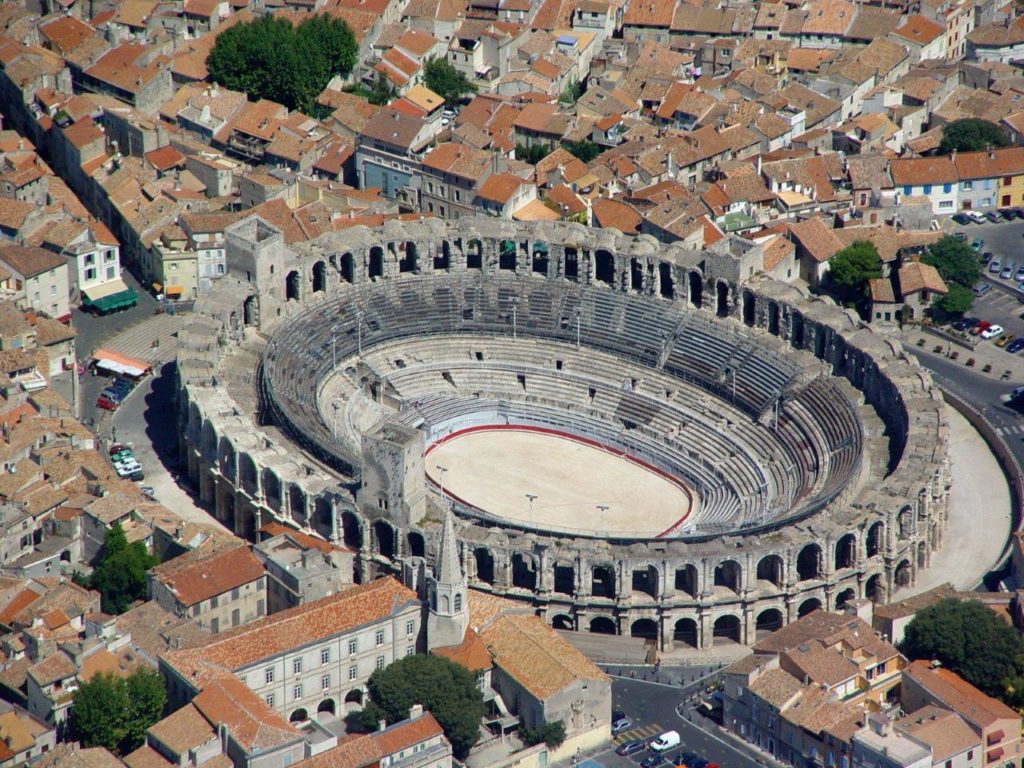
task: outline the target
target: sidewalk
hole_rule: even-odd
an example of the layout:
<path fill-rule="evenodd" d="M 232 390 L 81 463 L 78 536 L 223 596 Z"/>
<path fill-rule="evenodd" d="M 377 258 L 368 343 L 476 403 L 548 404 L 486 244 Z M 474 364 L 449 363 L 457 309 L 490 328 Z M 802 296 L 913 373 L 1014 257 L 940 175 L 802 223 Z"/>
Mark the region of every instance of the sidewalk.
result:
<path fill-rule="evenodd" d="M 991 341 L 981 341 L 972 349 L 968 340 L 955 340 L 937 328 L 933 333 L 915 326 L 901 332 L 897 337 L 911 354 L 918 349 L 945 357 L 961 364 L 972 371 L 996 380 L 1019 382 L 1024 380 L 1024 355 L 1012 355 L 997 347 Z M 969 341 L 976 341 L 972 336 Z"/>

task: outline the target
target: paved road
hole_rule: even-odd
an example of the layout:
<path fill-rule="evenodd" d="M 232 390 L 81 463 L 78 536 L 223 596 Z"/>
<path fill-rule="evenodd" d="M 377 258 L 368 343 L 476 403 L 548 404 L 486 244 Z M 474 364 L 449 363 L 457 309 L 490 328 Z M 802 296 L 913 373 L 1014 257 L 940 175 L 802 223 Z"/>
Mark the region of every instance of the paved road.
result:
<path fill-rule="evenodd" d="M 78 308 L 72 309 L 73 323 L 76 332 L 75 346 L 78 359 L 84 361 L 91 356 L 93 352 L 111 338 L 153 315 L 158 305 L 154 297 L 143 289 L 129 271 L 123 269 L 122 276 L 127 285 L 134 288 L 139 297 L 137 305 L 102 317 L 83 312 Z"/>

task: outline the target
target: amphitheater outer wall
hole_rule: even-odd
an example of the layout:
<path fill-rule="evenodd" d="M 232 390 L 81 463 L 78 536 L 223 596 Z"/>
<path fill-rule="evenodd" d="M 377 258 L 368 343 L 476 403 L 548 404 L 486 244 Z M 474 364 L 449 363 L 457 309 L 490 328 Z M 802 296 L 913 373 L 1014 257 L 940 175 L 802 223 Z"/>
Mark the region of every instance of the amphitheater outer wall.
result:
<path fill-rule="evenodd" d="M 416 273 L 504 270 L 674 301 L 680 309 L 739 321 L 754 333 L 767 334 L 815 355 L 832 374 L 849 380 L 885 421 L 895 463 L 883 481 L 854 494 L 844 494 L 819 515 L 754 536 L 735 533 L 696 543 L 581 540 L 461 522 L 460 553 L 472 587 L 531 602 L 554 626 L 657 638 L 663 650 L 684 644 L 707 649 L 722 637 L 746 643 L 816 607 L 833 609 L 850 598 L 886 601 L 902 587 L 911 586 L 943 541 L 948 499 L 947 427 L 941 394 L 928 375 L 896 345 L 835 304 L 758 274 L 753 266 L 726 252 L 694 250 L 571 224 L 518 224 L 487 219 L 390 223 L 379 229 L 353 228 L 289 249 L 278 230 L 255 216 L 227 230 L 230 271 L 198 305 L 181 337 L 178 361 L 181 459 L 212 513 L 240 536 L 252 537 L 265 522 L 284 521 L 356 550 L 360 578 L 401 569 L 403 561 L 422 556 L 433 562 L 440 527 L 428 518 L 419 525 L 359 508 L 354 493 L 359 479 L 332 472 L 275 425 L 259 423 L 260 400 L 236 397 L 239 389 L 258 391 L 256 368 L 240 369 L 235 351 L 350 284 L 396 277 L 412 263 Z M 796 561 L 808 546 L 817 562 L 811 578 L 801 578 Z M 633 574 L 646 571 L 645 592 L 635 592 Z"/>

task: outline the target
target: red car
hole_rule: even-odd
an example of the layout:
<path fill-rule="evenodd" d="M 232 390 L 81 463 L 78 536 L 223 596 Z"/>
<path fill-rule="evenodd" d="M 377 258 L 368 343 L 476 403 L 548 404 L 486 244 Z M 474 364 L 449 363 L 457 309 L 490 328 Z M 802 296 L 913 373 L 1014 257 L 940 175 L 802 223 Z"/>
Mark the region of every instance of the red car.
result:
<path fill-rule="evenodd" d="M 102 395 L 96 402 L 96 406 L 99 408 L 111 411 L 115 411 L 118 407 L 119 404 L 112 400 Z"/>
<path fill-rule="evenodd" d="M 986 321 L 980 321 L 977 325 L 970 329 L 969 333 L 976 336 L 983 332 L 992 326 L 991 322 Z"/>

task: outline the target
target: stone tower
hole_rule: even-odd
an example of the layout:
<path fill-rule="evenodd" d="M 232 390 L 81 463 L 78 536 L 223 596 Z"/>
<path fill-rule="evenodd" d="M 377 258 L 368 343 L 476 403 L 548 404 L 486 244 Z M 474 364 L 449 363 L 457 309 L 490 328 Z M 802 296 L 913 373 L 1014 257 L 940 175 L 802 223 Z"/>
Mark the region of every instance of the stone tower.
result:
<path fill-rule="evenodd" d="M 428 608 L 427 625 L 427 640 L 429 649 L 461 644 L 469 622 L 467 580 L 460 563 L 451 509 L 446 512 L 437 560 L 433 572 L 427 579 Z"/>

